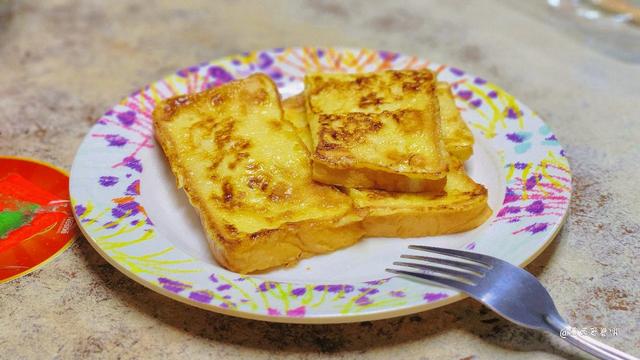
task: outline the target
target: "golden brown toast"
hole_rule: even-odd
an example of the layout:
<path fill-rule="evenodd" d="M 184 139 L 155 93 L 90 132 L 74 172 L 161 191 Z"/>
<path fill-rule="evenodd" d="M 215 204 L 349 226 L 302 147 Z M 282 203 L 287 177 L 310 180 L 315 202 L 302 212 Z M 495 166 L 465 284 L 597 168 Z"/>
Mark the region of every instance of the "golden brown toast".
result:
<path fill-rule="evenodd" d="M 457 107 L 449 84 L 444 82 L 438 82 L 436 90 L 437 98 L 439 103 L 442 128 L 444 145 L 448 152 L 460 160 L 465 161 L 472 155 L 473 151 L 474 138 L 468 126 L 462 118 Z M 284 100 L 282 104 L 285 109 L 284 115 L 286 120 L 292 123 L 296 128 L 307 127 L 308 123 L 305 116 L 305 101 L 304 94 L 301 93 Z M 299 132 L 301 139 L 309 150 L 312 151 L 312 144 L 310 132 Z"/>
<path fill-rule="evenodd" d="M 488 205 L 488 197 L 487 190 L 481 185 L 476 183 L 465 173 L 461 160 L 451 157 L 446 185 L 442 191 L 429 193 L 405 193 L 349 188 L 344 189 L 353 200 L 357 209 L 363 211 L 365 217 L 363 222 L 367 236 L 400 237 L 414 237 L 446 234 L 465 231 L 477 227 L 487 220 L 491 214 L 491 210 Z M 307 139 L 304 143 L 309 143 L 309 128 L 306 122 L 305 114 L 302 110 L 301 95 L 283 100 L 284 117 L 296 128 L 302 140 Z"/>
<path fill-rule="evenodd" d="M 305 90 L 307 117 L 313 149 L 312 153 L 313 177 L 316 181 L 349 187 L 368 188 L 410 192 L 439 191 L 445 186 L 447 167 L 447 155 L 443 141 L 434 74 L 428 70 L 391 70 L 383 72 L 362 74 L 313 74 L 305 76 Z"/>
<path fill-rule="evenodd" d="M 330 251 L 353 244 L 363 235 L 360 216 L 355 213 L 352 202 L 348 196 L 332 187 L 318 184 L 312 181 L 309 153 L 291 125 L 284 121 L 278 92 L 273 82 L 266 75 L 258 74 L 196 94 L 175 97 L 158 104 L 153 115 L 156 137 L 168 159 L 178 185 L 184 189 L 190 201 L 199 213 L 214 256 L 225 267 L 236 272 L 248 273 L 297 262 L 301 258 Z"/>
<path fill-rule="evenodd" d="M 490 217 L 492 212 L 488 204 L 488 194 L 486 188 L 476 183 L 465 173 L 461 162 L 452 156 L 446 185 L 443 194 L 417 193 L 402 193 L 371 190 L 347 189 L 357 209 L 366 210 L 367 214 L 363 222 L 367 236 L 394 237 L 414 237 L 440 235 L 466 231 L 477 227 L 483 223 Z"/>
<path fill-rule="evenodd" d="M 460 160 L 465 161 L 472 155 L 473 151 L 474 138 L 469 128 L 462 118 L 459 111 L 456 106 L 453 94 L 450 85 L 445 82 L 437 82 L 436 92 L 438 100 L 442 122 L 442 130 L 445 146 L 448 152 Z"/>

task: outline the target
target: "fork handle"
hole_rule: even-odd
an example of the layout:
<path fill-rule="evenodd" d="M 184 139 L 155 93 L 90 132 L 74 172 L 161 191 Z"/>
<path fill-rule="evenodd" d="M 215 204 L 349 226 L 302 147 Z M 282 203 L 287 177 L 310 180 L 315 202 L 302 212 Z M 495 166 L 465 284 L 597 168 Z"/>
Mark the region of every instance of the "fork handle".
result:
<path fill-rule="evenodd" d="M 632 355 L 623 352 L 585 335 L 569 333 L 562 339 L 600 359 L 609 360 L 640 360 Z"/>

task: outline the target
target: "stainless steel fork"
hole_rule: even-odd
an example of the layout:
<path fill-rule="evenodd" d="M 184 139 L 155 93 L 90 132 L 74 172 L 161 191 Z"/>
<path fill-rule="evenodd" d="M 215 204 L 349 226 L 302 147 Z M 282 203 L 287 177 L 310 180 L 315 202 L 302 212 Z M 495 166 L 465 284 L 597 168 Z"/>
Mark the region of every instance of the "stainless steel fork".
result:
<path fill-rule="evenodd" d="M 639 360 L 639 359 L 600 342 L 577 331 L 569 325 L 559 314 L 550 295 L 535 277 L 526 271 L 505 261 L 490 256 L 464 251 L 426 246 L 417 246 L 413 245 L 408 248 L 466 260 L 462 261 L 447 258 L 412 255 L 402 255 L 401 258 L 415 260 L 419 262 L 394 262 L 394 265 L 408 267 L 424 271 L 419 272 L 391 269 L 386 270 L 392 273 L 417 278 L 462 291 L 484 304 L 505 318 L 521 326 L 549 332 L 559 336 L 573 345 L 601 359 L 612 360 Z"/>

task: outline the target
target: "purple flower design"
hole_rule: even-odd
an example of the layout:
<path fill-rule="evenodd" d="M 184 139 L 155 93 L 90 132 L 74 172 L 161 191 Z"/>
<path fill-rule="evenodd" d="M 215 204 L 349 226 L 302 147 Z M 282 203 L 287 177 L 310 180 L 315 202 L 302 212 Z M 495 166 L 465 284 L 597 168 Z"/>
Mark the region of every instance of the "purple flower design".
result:
<path fill-rule="evenodd" d="M 74 210 L 77 216 L 81 216 L 86 212 L 87 208 L 84 206 L 80 204 L 79 204 L 74 207 Z"/>
<path fill-rule="evenodd" d="M 515 133 L 509 133 L 505 135 L 507 139 L 513 142 L 518 143 L 522 143 L 525 139 L 525 138 L 522 134 L 514 132 Z"/>
<path fill-rule="evenodd" d="M 535 175 L 531 175 L 526 181 L 525 186 L 527 190 L 529 190 L 533 189 L 540 179 Z"/>
<path fill-rule="evenodd" d="M 257 291 L 260 292 L 267 292 L 268 290 L 276 288 L 276 283 L 274 282 L 265 281 L 267 282 L 263 282 L 258 286 Z"/>
<path fill-rule="evenodd" d="M 428 302 L 433 302 L 448 297 L 448 295 L 444 293 L 432 293 L 428 292 L 424 294 L 423 299 L 427 301 Z"/>
<path fill-rule="evenodd" d="M 523 114 L 521 110 L 517 113 L 513 108 L 509 107 L 505 109 L 506 111 L 506 117 L 510 119 L 516 119 Z"/>
<path fill-rule="evenodd" d="M 119 179 L 117 177 L 111 176 L 101 176 L 99 179 L 100 186 L 101 185 L 105 187 L 109 187 L 114 185 L 118 183 Z"/>
<path fill-rule="evenodd" d="M 269 67 L 274 63 L 273 58 L 272 58 L 266 53 L 261 53 L 258 57 L 257 66 L 262 70 L 263 70 Z"/>
<path fill-rule="evenodd" d="M 127 187 L 125 194 L 126 195 L 134 196 L 140 194 L 139 185 L 140 187 L 140 181 L 139 179 L 134 181 Z"/>
<path fill-rule="evenodd" d="M 479 77 L 474 79 L 474 83 L 478 85 L 482 85 L 486 84 L 487 81 L 485 79 L 481 78 L 480 79 Z"/>
<path fill-rule="evenodd" d="M 270 71 L 269 75 L 272 79 L 277 80 L 283 79 L 282 78 L 283 76 L 281 71 L 279 70 L 275 70 L 271 72 Z"/>
<path fill-rule="evenodd" d="M 457 68 L 453 67 L 449 68 L 450 72 L 457 76 L 461 76 L 464 75 L 464 71 L 461 70 Z"/>
<path fill-rule="evenodd" d="M 219 66 L 211 66 L 208 70 L 209 75 L 214 79 L 217 84 L 220 84 L 228 82 L 233 80 L 234 79 L 232 75 L 223 68 Z"/>
<path fill-rule="evenodd" d="M 123 163 L 125 166 L 130 168 L 138 172 L 142 172 L 143 169 L 140 160 L 132 156 L 128 156 L 123 159 Z"/>
<path fill-rule="evenodd" d="M 197 73 L 199 69 L 199 66 L 190 66 L 190 67 L 183 69 L 179 70 L 177 73 L 178 76 L 183 77 L 188 77 L 186 76 L 190 73 Z"/>
<path fill-rule="evenodd" d="M 108 146 L 123 147 L 128 141 L 129 140 L 119 135 L 116 135 L 110 134 L 105 136 L 105 140 L 108 142 Z"/>
<path fill-rule="evenodd" d="M 536 200 L 525 208 L 526 211 L 532 214 L 541 214 L 544 210 L 544 203 L 540 200 Z"/>
<path fill-rule="evenodd" d="M 383 60 L 388 61 L 393 61 L 398 58 L 399 54 L 394 52 L 388 51 L 379 51 L 379 55 Z"/>
<path fill-rule="evenodd" d="M 268 308 L 267 310 L 267 314 L 271 316 L 279 316 L 281 315 L 279 310 L 272 308 Z"/>
<path fill-rule="evenodd" d="M 487 95 L 489 96 L 487 97 L 494 99 L 498 97 L 498 95 L 496 91 L 491 90 Z"/>
<path fill-rule="evenodd" d="M 520 195 L 516 194 L 511 188 L 507 187 L 504 200 L 503 203 L 506 204 L 512 202 L 518 201 L 520 199 Z"/>
<path fill-rule="evenodd" d="M 514 165 L 515 169 L 522 170 L 523 170 L 529 165 L 526 163 L 520 162 L 516 162 Z"/>
<path fill-rule="evenodd" d="M 209 277 L 209 280 L 213 282 L 213 283 L 217 283 L 218 281 L 217 276 L 216 278 L 215 274 L 211 274 Z"/>
<path fill-rule="evenodd" d="M 516 206 L 505 206 L 498 212 L 497 217 L 502 217 L 509 214 L 515 214 L 520 213 L 521 209 L 520 207 Z"/>
<path fill-rule="evenodd" d="M 544 231 L 548 228 L 548 223 L 535 223 L 533 224 L 528 226 L 524 229 L 532 234 L 535 234 Z"/>
<path fill-rule="evenodd" d="M 219 304 L 219 306 L 223 308 L 235 308 L 237 306 L 236 303 L 230 302 L 224 302 Z"/>
<path fill-rule="evenodd" d="M 469 90 L 460 90 L 457 94 L 457 96 L 464 100 L 470 100 L 473 95 L 473 93 Z"/>
<path fill-rule="evenodd" d="M 332 293 L 337 293 L 341 292 L 348 293 L 352 292 L 355 288 L 351 285 L 318 285 L 314 287 L 315 292 L 316 291 L 325 291 Z"/>
<path fill-rule="evenodd" d="M 296 296 L 296 297 L 304 295 L 306 292 L 306 288 L 302 287 L 300 288 L 296 288 L 291 291 L 291 295 Z"/>
<path fill-rule="evenodd" d="M 219 291 L 224 291 L 229 290 L 232 286 L 229 284 L 224 284 L 217 287 L 218 292 Z"/>
<path fill-rule="evenodd" d="M 369 285 L 380 285 L 388 281 L 388 278 L 385 278 L 383 279 L 374 280 L 370 281 L 366 281 L 365 283 Z"/>
<path fill-rule="evenodd" d="M 470 102 L 470 106 L 471 105 L 476 108 L 481 106 L 482 104 L 482 100 L 478 98 L 479 99 L 475 99 Z"/>
<path fill-rule="evenodd" d="M 192 292 L 189 294 L 189 298 L 198 302 L 205 303 L 210 303 L 213 298 L 213 296 L 209 291 L 203 290 L 201 291 L 196 291 Z"/>
<path fill-rule="evenodd" d="M 161 286 L 165 289 L 175 293 L 178 293 L 188 288 L 191 288 L 192 286 L 188 284 L 162 277 L 157 279 L 159 280 L 158 281 Z"/>
<path fill-rule="evenodd" d="M 287 311 L 287 316 L 294 317 L 304 317 L 306 312 L 306 310 L 305 306 L 299 306 L 301 307 L 294 308 Z"/>
<path fill-rule="evenodd" d="M 389 295 L 393 297 L 402 298 L 406 296 L 406 294 L 402 291 L 391 291 L 390 290 Z"/>
<path fill-rule="evenodd" d="M 126 112 L 117 114 L 117 118 L 120 122 L 122 124 L 127 127 L 133 125 L 136 119 L 136 113 L 132 111 L 128 111 Z"/>
<path fill-rule="evenodd" d="M 363 306 L 368 305 L 373 303 L 373 301 L 369 298 L 366 296 L 360 296 L 355 302 L 356 305 Z"/>
<path fill-rule="evenodd" d="M 125 202 L 117 205 L 111 212 L 113 216 L 117 218 L 128 217 L 133 216 L 139 213 L 140 206 L 138 202 L 132 201 L 128 201 L 130 202 Z"/>
<path fill-rule="evenodd" d="M 359 291 L 367 294 L 368 295 L 372 295 L 378 293 L 379 291 L 378 289 L 372 288 L 363 287 L 358 289 Z"/>

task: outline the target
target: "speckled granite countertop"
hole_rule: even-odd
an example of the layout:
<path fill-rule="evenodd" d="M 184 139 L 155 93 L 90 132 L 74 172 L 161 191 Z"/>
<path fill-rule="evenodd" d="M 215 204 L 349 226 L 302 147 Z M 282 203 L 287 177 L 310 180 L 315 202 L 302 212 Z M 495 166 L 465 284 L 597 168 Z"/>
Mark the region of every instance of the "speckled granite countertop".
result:
<path fill-rule="evenodd" d="M 390 2 L 286 1 L 263 2 L 189 1 L 189 5 L 171 1 L 140 2 L 128 1 L 8 1 L 0 2 L 0 154 L 32 156 L 69 169 L 78 145 L 96 118 L 124 95 L 176 69 L 243 50 L 298 45 L 337 45 L 392 49 L 456 65 L 498 83 L 540 113 L 568 151 L 574 177 L 574 192 L 569 220 L 553 244 L 528 267 L 551 292 L 562 314 L 575 325 L 618 328 L 618 335 L 606 341 L 637 356 L 640 346 L 640 192 L 635 191 L 639 177 L 640 140 L 640 66 L 618 61 L 551 23 L 543 5 L 523 11 L 516 3 L 481 1 L 412 1 Z M 325 326 L 271 324 L 221 316 L 184 305 L 147 290 L 109 266 L 82 238 L 46 268 L 0 287 L 0 358 L 133 358 L 156 357 L 213 358 L 354 358 L 358 357 L 411 359 L 580 358 L 580 354 L 557 338 L 514 326 L 470 299 L 425 313 L 382 321 Z"/>

